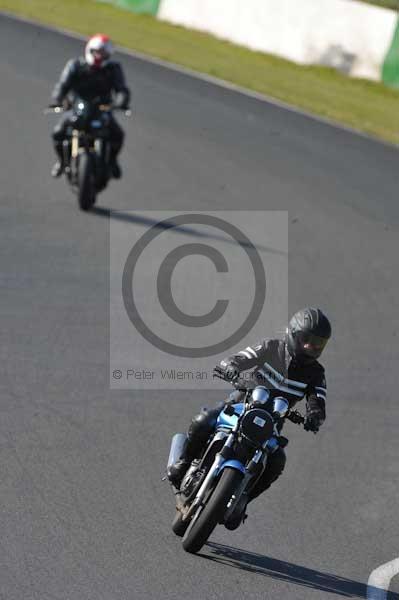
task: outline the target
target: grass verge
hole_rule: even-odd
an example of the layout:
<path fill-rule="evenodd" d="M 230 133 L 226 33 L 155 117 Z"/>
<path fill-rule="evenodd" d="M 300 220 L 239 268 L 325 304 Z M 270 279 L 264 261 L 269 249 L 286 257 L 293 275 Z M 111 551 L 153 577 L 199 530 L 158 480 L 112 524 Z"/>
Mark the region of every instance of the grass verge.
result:
<path fill-rule="evenodd" d="M 220 78 L 273 97 L 316 114 L 350 126 L 390 142 L 399 143 L 399 93 L 379 83 L 349 78 L 329 68 L 317 66 L 303 66 L 271 55 L 255 52 L 208 35 L 165 23 L 146 15 L 138 15 L 91 0 L 0 0 L 0 9 L 5 11 L 84 34 L 91 34 L 98 31 L 106 31 L 119 45 L 167 60 Z"/>
<path fill-rule="evenodd" d="M 395 10 L 399 10 L 399 0 L 361 0 L 362 2 L 375 5 L 381 7 L 390 9 Z"/>

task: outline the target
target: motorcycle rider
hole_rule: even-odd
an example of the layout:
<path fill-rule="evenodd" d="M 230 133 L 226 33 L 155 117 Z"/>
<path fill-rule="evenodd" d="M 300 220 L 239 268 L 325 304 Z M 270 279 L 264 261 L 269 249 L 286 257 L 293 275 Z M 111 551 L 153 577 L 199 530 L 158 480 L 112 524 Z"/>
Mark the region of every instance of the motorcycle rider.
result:
<path fill-rule="evenodd" d="M 324 369 L 318 360 L 331 335 L 331 325 L 325 314 L 318 308 L 305 308 L 294 314 L 289 323 L 284 339 L 270 339 L 249 347 L 226 359 L 221 361 L 219 369 L 223 371 L 226 380 L 234 380 L 241 372 L 251 369 L 248 387 L 252 388 L 259 385 L 267 388 L 273 397 L 282 396 L 287 399 L 291 408 L 306 396 L 306 415 L 304 428 L 309 431 L 317 432 L 325 419 L 326 382 Z M 223 406 L 215 409 L 204 409 L 192 419 L 187 435 L 187 439 L 183 454 L 179 460 L 167 470 L 168 479 L 177 489 L 193 459 L 199 457 L 207 441 L 214 430 L 219 413 L 223 410 Z M 284 449 L 280 448 L 269 456 L 266 469 L 250 491 L 247 497 L 243 497 L 226 526 L 230 529 L 236 529 L 245 517 L 245 510 L 247 502 L 254 499 L 271 486 L 283 472 L 286 462 Z M 224 404 L 240 402 L 244 393 L 235 390 Z"/>
<path fill-rule="evenodd" d="M 50 107 L 61 106 L 66 98 L 74 101 L 79 98 L 83 100 L 95 101 L 100 104 L 111 104 L 113 93 L 117 93 L 117 99 L 114 103 L 115 107 L 125 110 L 129 109 L 130 91 L 126 84 L 124 74 L 120 63 L 112 60 L 113 46 L 108 36 L 101 34 L 96 34 L 88 40 L 85 49 L 85 57 L 69 60 L 63 70 L 61 76 L 52 93 L 52 101 Z M 121 169 L 117 160 L 117 156 L 123 145 L 124 135 L 123 131 L 112 114 L 109 125 L 111 146 L 110 167 L 112 176 L 118 180 L 121 176 Z M 52 168 L 52 177 L 58 177 L 64 172 L 63 143 L 71 116 L 69 112 L 56 126 L 53 132 L 53 141 L 58 160 Z"/>

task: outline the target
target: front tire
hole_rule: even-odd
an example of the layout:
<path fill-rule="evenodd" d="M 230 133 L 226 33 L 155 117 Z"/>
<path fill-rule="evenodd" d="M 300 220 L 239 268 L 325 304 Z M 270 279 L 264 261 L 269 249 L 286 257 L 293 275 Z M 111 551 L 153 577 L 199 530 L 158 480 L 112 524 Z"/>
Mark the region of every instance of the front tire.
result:
<path fill-rule="evenodd" d="M 190 553 L 195 553 L 199 552 L 210 536 L 218 523 L 222 521 L 229 501 L 231 497 L 237 489 L 242 480 L 243 475 L 240 471 L 227 467 L 223 471 L 219 481 L 208 502 L 204 508 L 199 508 L 200 513 L 195 515 L 185 533 L 182 542 L 184 550 Z"/>
<path fill-rule="evenodd" d="M 102 192 L 107 186 L 110 178 L 109 175 L 109 169 L 107 164 L 103 157 L 97 153 L 95 156 L 96 178 L 95 185 L 96 189 L 96 193 Z"/>
<path fill-rule="evenodd" d="M 78 182 L 78 200 L 79 206 L 82 211 L 87 211 L 94 205 L 95 201 L 94 176 L 91 156 L 86 151 L 80 155 L 79 159 Z"/>

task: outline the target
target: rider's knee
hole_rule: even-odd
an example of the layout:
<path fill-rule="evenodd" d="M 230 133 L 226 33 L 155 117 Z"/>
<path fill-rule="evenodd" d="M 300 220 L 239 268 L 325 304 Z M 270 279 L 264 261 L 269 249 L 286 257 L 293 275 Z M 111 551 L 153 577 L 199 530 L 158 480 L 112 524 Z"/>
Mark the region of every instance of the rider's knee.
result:
<path fill-rule="evenodd" d="M 274 480 L 280 476 L 284 470 L 286 463 L 286 454 L 283 448 L 279 448 L 269 459 L 269 464 L 270 470 L 274 476 Z"/>
<path fill-rule="evenodd" d="M 52 133 L 52 138 L 54 142 L 62 142 L 65 136 L 64 137 L 64 133 L 63 129 L 55 128 Z"/>
<path fill-rule="evenodd" d="M 249 493 L 249 499 L 253 500 L 269 488 L 282 474 L 286 463 L 286 455 L 283 449 L 281 448 L 269 457 L 266 468 L 260 478 L 256 483 L 253 489 Z"/>
<path fill-rule="evenodd" d="M 220 411 L 216 409 L 207 410 L 207 409 L 193 417 L 189 429 L 189 437 L 194 437 L 201 440 L 206 441 L 206 440 L 212 432 L 216 424 L 217 417 Z"/>
<path fill-rule="evenodd" d="M 123 142 L 125 135 L 124 131 L 120 125 L 119 125 L 115 119 L 113 119 L 111 123 L 111 131 L 110 131 L 112 139 L 119 142 Z"/>

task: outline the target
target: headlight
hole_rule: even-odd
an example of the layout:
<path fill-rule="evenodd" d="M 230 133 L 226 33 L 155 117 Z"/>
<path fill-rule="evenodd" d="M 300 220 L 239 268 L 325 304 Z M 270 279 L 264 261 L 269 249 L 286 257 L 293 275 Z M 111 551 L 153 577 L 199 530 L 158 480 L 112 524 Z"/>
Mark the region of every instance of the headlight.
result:
<path fill-rule="evenodd" d="M 273 409 L 274 413 L 277 413 L 280 417 L 284 417 L 287 413 L 289 409 L 289 404 L 287 400 L 285 398 L 281 397 L 276 397 L 274 400 L 274 404 Z"/>
<path fill-rule="evenodd" d="M 260 409 L 251 409 L 246 414 L 241 421 L 240 432 L 250 443 L 256 447 L 260 447 L 273 435 L 274 423 L 272 416 L 264 410 Z"/>
<path fill-rule="evenodd" d="M 251 402 L 255 402 L 261 404 L 266 404 L 269 399 L 270 395 L 270 393 L 266 388 L 259 386 L 255 388 L 254 389 L 251 396 Z"/>

